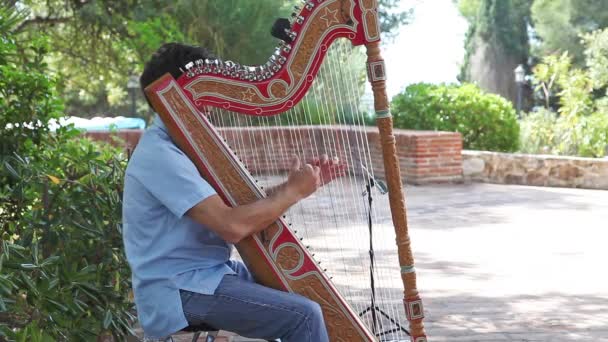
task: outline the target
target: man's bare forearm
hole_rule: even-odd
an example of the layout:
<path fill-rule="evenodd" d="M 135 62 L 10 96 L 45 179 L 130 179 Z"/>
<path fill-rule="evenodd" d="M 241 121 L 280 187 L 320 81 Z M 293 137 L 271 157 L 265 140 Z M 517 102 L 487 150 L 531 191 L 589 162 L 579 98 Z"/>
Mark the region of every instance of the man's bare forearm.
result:
<path fill-rule="evenodd" d="M 239 206 L 232 208 L 227 206 L 219 196 L 214 196 L 198 204 L 187 212 L 188 215 L 196 221 L 210 228 L 225 240 L 232 243 L 236 243 L 247 236 L 265 229 L 275 221 L 294 204 L 300 200 L 300 196 L 286 185 L 279 187 L 269 196 L 249 204 Z"/>
<path fill-rule="evenodd" d="M 298 196 L 292 193 L 287 186 L 283 185 L 275 187 L 268 197 L 261 199 L 250 204 L 238 206 L 231 210 L 231 220 L 237 229 L 243 232 L 244 237 L 260 231 L 264 229 L 270 225 L 286 212 L 289 208 L 300 200 Z"/>

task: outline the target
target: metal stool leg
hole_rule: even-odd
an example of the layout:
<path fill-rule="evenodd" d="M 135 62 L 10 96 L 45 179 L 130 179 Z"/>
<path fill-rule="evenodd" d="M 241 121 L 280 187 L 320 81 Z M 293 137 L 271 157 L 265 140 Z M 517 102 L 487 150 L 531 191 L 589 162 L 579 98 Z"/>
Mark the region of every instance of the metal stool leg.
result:
<path fill-rule="evenodd" d="M 202 332 L 198 331 L 199 332 L 195 332 L 193 335 L 192 342 L 197 342 Z"/>
<path fill-rule="evenodd" d="M 213 332 L 208 332 L 207 335 L 205 342 L 214 342 L 215 340 L 215 339 L 219 333 L 219 331 L 215 331 Z"/>
<path fill-rule="evenodd" d="M 220 331 L 209 331 L 211 332 L 207 332 L 206 335 L 205 342 L 214 342 L 219 332 Z M 203 332 L 201 331 L 199 331 L 194 333 L 191 342 L 196 342 L 198 341 L 200 336 Z"/>

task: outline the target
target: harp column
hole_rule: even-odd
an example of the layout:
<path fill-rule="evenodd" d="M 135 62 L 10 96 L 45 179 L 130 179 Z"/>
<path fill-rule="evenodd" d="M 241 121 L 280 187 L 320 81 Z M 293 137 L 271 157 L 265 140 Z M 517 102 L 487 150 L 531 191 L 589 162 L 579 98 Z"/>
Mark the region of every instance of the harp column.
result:
<path fill-rule="evenodd" d="M 382 149 L 386 179 L 389 191 L 389 198 L 393 224 L 395 229 L 399 260 L 401 268 L 401 276 L 404 286 L 404 302 L 406 315 L 410 325 L 410 331 L 413 342 L 427 342 L 423 321 L 424 315 L 422 302 L 417 289 L 414 263 L 408 230 L 407 220 L 401 174 L 396 149 L 396 140 L 393 134 L 393 121 L 390 112 L 389 103 L 386 91 L 386 75 L 385 64 L 380 52 L 380 41 L 366 44 L 367 50 L 368 77 L 371 83 L 374 96 L 374 103 L 376 114 L 376 120 L 379 132 Z"/>

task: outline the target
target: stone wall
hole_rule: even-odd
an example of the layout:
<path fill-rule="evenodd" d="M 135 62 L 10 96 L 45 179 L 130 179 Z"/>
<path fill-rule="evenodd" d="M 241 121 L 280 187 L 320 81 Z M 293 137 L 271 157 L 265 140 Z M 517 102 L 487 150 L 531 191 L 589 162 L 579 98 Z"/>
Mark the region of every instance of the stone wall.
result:
<path fill-rule="evenodd" d="M 239 155 L 254 174 L 277 170 L 284 171 L 289 168 L 289 161 L 284 157 L 293 154 L 308 156 L 319 153 L 326 153 L 330 155 L 336 155 L 352 164 L 372 164 L 375 175 L 384 176 L 384 168 L 378 131 L 375 127 L 355 128 L 347 126 L 297 126 L 293 127 L 256 127 L 234 129 L 226 128 L 219 129 L 233 150 Z M 395 130 L 395 136 L 402 174 L 406 182 L 413 184 L 463 182 L 461 153 L 462 147 L 462 139 L 460 133 Z M 112 133 L 106 132 L 91 132 L 86 135 L 93 139 L 113 142 L 115 136 L 125 140 L 124 145 L 127 149 L 133 149 L 143 131 L 131 130 Z M 362 151 L 368 148 L 363 137 L 367 138 L 370 153 L 366 156 Z"/>
<path fill-rule="evenodd" d="M 608 158 L 601 159 L 553 156 L 499 153 L 480 151 L 463 151 L 463 173 L 466 181 L 474 181 L 505 184 L 516 184 L 538 186 L 570 187 L 577 188 L 602 189 L 608 190 Z"/>

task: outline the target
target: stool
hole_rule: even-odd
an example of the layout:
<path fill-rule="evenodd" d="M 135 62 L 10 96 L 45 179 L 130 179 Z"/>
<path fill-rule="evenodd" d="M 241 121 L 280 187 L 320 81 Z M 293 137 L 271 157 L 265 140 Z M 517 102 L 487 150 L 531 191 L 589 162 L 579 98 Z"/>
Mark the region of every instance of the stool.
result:
<path fill-rule="evenodd" d="M 192 326 L 185 327 L 181 332 L 189 333 L 193 333 L 192 342 L 198 342 L 199 337 L 203 332 L 207 333 L 206 337 L 205 342 L 214 342 L 219 332 L 219 330 L 215 328 L 205 324 L 200 325 Z"/>

